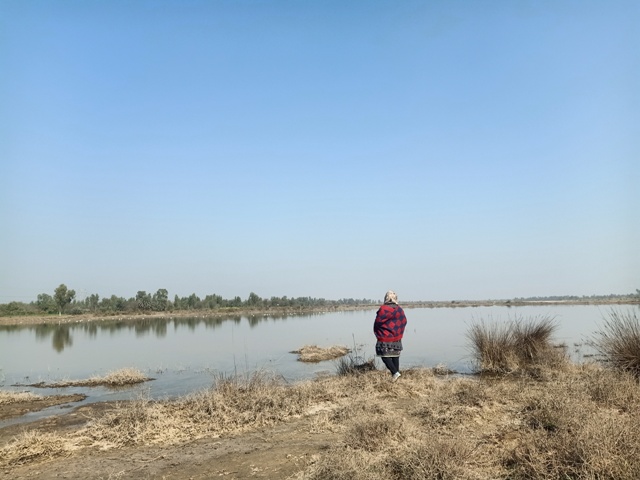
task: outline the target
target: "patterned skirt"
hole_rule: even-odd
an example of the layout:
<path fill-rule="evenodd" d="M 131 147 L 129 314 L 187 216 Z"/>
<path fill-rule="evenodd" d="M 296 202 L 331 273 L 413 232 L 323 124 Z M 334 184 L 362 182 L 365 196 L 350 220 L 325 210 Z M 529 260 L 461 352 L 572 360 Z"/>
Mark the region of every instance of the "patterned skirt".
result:
<path fill-rule="evenodd" d="M 378 341 L 375 347 L 376 355 L 382 357 L 399 357 L 402 350 L 403 349 L 401 341 L 393 342 L 382 342 Z"/>

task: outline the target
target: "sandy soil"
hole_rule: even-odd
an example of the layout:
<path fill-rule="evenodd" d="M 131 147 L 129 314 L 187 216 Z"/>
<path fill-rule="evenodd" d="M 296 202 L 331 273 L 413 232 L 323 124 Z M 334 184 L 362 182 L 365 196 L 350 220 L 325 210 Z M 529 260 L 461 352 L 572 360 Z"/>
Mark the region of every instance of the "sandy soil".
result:
<path fill-rule="evenodd" d="M 337 440 L 337 433 L 310 433 L 310 416 L 291 420 L 286 423 L 237 435 L 197 440 L 171 446 L 133 447 L 107 451 L 84 449 L 79 453 L 67 457 L 41 461 L 22 466 L 4 468 L 0 473 L 0 479 L 144 479 L 204 479 L 217 478 L 234 479 L 257 478 L 284 479 L 300 471 L 319 454 Z M 0 444 L 5 444 L 12 438 L 26 429 L 62 433 L 81 428 L 89 418 L 112 407 L 107 402 L 79 407 L 65 414 L 22 425 L 15 425 L 0 429 Z M 32 410 L 42 405 L 37 400 L 10 405 L 12 411 Z M 0 415 L 7 415 L 7 405 L 1 405 Z"/>

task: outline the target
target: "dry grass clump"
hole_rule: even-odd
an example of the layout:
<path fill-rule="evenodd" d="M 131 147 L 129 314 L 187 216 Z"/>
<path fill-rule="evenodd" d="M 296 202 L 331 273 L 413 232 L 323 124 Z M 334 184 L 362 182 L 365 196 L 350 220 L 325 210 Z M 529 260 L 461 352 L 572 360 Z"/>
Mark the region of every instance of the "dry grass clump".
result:
<path fill-rule="evenodd" d="M 224 433 L 270 425 L 304 413 L 313 402 L 318 403 L 330 397 L 329 393 L 320 387 L 319 382 L 288 386 L 278 379 L 259 372 L 245 378 L 221 376 L 211 388 L 171 402 L 156 401 L 142 398 L 132 402 L 120 403 L 110 412 L 94 421 L 84 433 L 95 443 L 108 447 L 143 444 L 174 444 L 181 441 L 209 436 L 218 436 Z"/>
<path fill-rule="evenodd" d="M 326 421 L 342 427 L 333 430 L 342 434 L 342 440 L 299 474 L 298 479 L 350 478 L 359 479 L 531 479 L 597 479 L 636 480 L 640 475 L 640 389 L 630 375 L 607 376 L 607 371 L 592 365 L 579 365 L 543 379 L 524 376 L 464 378 L 431 381 L 427 391 L 418 388 L 409 374 L 387 391 L 380 389 L 377 395 L 364 394 L 361 401 L 347 404 L 326 417 Z M 370 380 L 370 375 L 352 377 L 353 381 Z"/>
<path fill-rule="evenodd" d="M 360 357 L 353 355 L 348 355 L 350 356 L 343 357 L 338 360 L 336 364 L 336 373 L 340 376 L 354 375 L 376 370 L 375 359 L 373 358 L 366 360 Z"/>
<path fill-rule="evenodd" d="M 314 345 L 307 345 L 291 352 L 299 355 L 298 361 L 314 363 L 323 361 L 336 359 L 342 357 L 350 352 L 349 348 L 342 346 L 333 346 L 324 348 Z"/>
<path fill-rule="evenodd" d="M 409 375 L 408 381 L 401 384 L 392 384 L 399 390 L 398 395 L 392 395 L 388 392 L 381 395 L 360 397 L 359 401 L 348 403 L 333 412 L 327 420 L 341 426 L 342 439 L 300 474 L 296 478 L 317 480 L 329 478 L 334 479 L 377 480 L 407 480 L 431 478 L 445 479 L 482 478 L 473 474 L 469 466 L 474 449 L 473 443 L 464 435 L 450 434 L 440 435 L 436 429 L 425 428 L 415 410 L 415 405 L 436 403 L 445 396 L 436 393 L 445 383 L 436 382 L 430 369 L 419 369 L 429 371 L 432 375 Z M 412 385 L 425 379 L 432 381 L 430 395 L 416 394 L 422 390 Z"/>
<path fill-rule="evenodd" d="M 113 388 L 128 386 L 153 380 L 145 375 L 139 370 L 134 368 L 123 368 L 109 373 L 104 376 L 94 376 L 87 379 L 79 380 L 70 380 L 48 383 L 42 382 L 28 386 L 32 386 L 42 388 L 56 388 L 79 387 L 86 387 L 105 386 Z"/>
<path fill-rule="evenodd" d="M 637 428 L 640 416 L 636 411 L 625 414 L 615 409 L 606 409 L 587 398 L 577 396 L 583 388 L 570 389 L 563 397 L 558 387 L 555 392 L 540 392 L 527 403 L 522 411 L 522 417 L 527 427 L 522 433 L 521 441 L 504 461 L 515 479 L 562 479 L 566 478 L 595 479 L 640 479 L 640 433 Z"/>
<path fill-rule="evenodd" d="M 632 373 L 635 377 L 640 378 L 640 320 L 635 310 L 626 312 L 622 312 L 613 310 L 610 313 L 601 330 L 595 333 L 593 341 L 591 343 L 603 358 L 605 362 L 617 369 Z"/>
<path fill-rule="evenodd" d="M 420 480 L 425 479 L 454 480 L 480 478 L 474 474 L 470 468 L 474 454 L 474 445 L 463 438 L 443 438 L 437 437 L 433 442 L 425 441 L 411 443 L 399 451 L 399 455 L 390 456 L 386 465 L 389 472 L 388 478 L 400 480 Z"/>
<path fill-rule="evenodd" d="M 565 356 L 551 344 L 552 335 L 558 326 L 553 319 L 548 317 L 536 317 L 525 320 L 518 319 L 503 323 L 486 323 L 482 321 L 472 324 L 466 336 L 470 340 L 472 354 L 476 364 L 476 371 L 480 373 L 500 374 L 511 373 L 521 373 L 535 375 L 540 375 L 540 367 L 546 367 L 557 368 L 565 362 Z"/>
<path fill-rule="evenodd" d="M 19 402 L 31 401 L 43 398 L 39 395 L 28 392 L 0 391 L 0 405 L 6 405 Z"/>
<path fill-rule="evenodd" d="M 133 368 L 123 368 L 109 373 L 102 377 L 96 376 L 89 378 L 86 382 L 88 386 L 97 385 L 102 385 L 112 387 L 126 386 L 145 382 L 151 380 L 151 378 L 147 377 L 144 373 L 137 369 Z"/>
<path fill-rule="evenodd" d="M 15 466 L 24 464 L 39 460 L 68 455 L 76 448 L 73 443 L 67 438 L 55 434 L 42 432 L 34 430 L 24 432 L 0 449 L 0 466 L 4 467 Z"/>

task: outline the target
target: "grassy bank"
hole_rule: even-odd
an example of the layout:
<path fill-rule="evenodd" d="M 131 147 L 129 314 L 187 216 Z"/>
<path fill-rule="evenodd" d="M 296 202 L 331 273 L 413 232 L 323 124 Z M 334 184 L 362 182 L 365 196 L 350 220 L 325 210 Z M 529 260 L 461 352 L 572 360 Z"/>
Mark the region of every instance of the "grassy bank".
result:
<path fill-rule="evenodd" d="M 139 445 L 175 445 L 202 438 L 213 438 L 277 424 L 304 416 L 312 417 L 310 432 L 334 432 L 337 442 L 320 457 L 313 459 L 297 476 L 301 479 L 342 478 L 346 479 L 489 478 L 590 478 L 635 479 L 640 477 L 640 393 L 636 380 L 628 374 L 604 369 L 595 365 L 568 365 L 539 373 L 537 377 L 521 376 L 463 378 L 459 377 L 437 377 L 431 369 L 406 370 L 400 382 L 391 383 L 387 374 L 380 371 L 326 378 L 288 386 L 272 378 L 259 374 L 246 378 L 220 378 L 212 388 L 175 401 L 156 401 L 143 398 L 120 403 L 79 430 L 64 434 L 25 432 L 0 449 L 0 465 L 4 468 L 61 456 L 68 456 L 89 448 L 112 449 Z"/>

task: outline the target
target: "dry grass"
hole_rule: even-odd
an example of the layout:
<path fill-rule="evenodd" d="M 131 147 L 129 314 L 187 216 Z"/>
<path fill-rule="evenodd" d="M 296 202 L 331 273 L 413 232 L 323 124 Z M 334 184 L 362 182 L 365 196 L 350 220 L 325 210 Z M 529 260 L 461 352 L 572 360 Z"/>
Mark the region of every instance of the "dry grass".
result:
<path fill-rule="evenodd" d="M 299 355 L 298 360 L 304 362 L 316 363 L 318 362 L 336 359 L 342 357 L 350 352 L 349 348 L 342 346 L 333 346 L 324 348 L 314 345 L 306 345 L 297 350 L 291 352 Z"/>
<path fill-rule="evenodd" d="M 42 398 L 41 396 L 28 392 L 0 391 L 0 405 L 6 405 L 14 403 L 29 401 L 37 400 Z"/>
<path fill-rule="evenodd" d="M 94 376 L 87 379 L 79 380 L 67 380 L 49 383 L 42 382 L 27 386 L 33 386 L 41 388 L 55 388 L 78 387 L 86 387 L 105 386 L 113 388 L 123 387 L 145 382 L 153 379 L 146 376 L 140 370 L 133 368 L 123 368 L 109 373 L 104 376 Z"/>
<path fill-rule="evenodd" d="M 0 466 L 16 466 L 40 460 L 69 455 L 78 448 L 71 439 L 55 434 L 41 432 L 37 431 L 26 431 L 15 438 L 8 444 L 0 449 Z"/>
<path fill-rule="evenodd" d="M 591 343 L 603 358 L 605 362 L 617 369 L 630 372 L 636 377 L 640 379 L 640 321 L 636 311 L 622 312 L 614 310 L 610 312 L 609 317 L 605 322 L 603 328 L 594 335 L 594 339 Z"/>
<path fill-rule="evenodd" d="M 475 368 L 477 372 L 493 374 L 518 373 L 533 375 L 539 375 L 541 367 L 560 367 L 566 360 L 564 353 L 555 348 L 552 343 L 552 336 L 557 327 L 555 321 L 548 317 L 536 317 L 525 320 L 518 319 L 503 323 L 488 323 L 481 321 L 472 325 L 466 336 L 470 342 L 472 354 L 476 364 Z"/>
<path fill-rule="evenodd" d="M 519 443 L 505 459 L 504 463 L 512 473 L 514 479 L 578 478 L 583 479 L 631 479 L 640 478 L 640 431 L 636 428 L 640 421 L 640 397 L 638 386 L 628 382 L 629 378 L 620 377 L 612 379 L 588 368 L 577 370 L 559 381 L 550 382 L 531 392 L 523 392 L 520 414 L 524 426 Z M 605 397 L 601 394 L 606 390 L 610 391 Z"/>
<path fill-rule="evenodd" d="M 336 364 L 336 373 L 341 376 L 348 375 L 355 375 L 376 370 L 375 359 L 371 358 L 367 360 L 352 354 L 350 355 L 339 359 Z"/>
<path fill-rule="evenodd" d="M 220 376 L 211 388 L 171 402 L 157 401 L 141 398 L 131 402 L 118 403 L 114 409 L 104 416 L 96 419 L 83 433 L 94 443 L 106 448 L 144 444 L 172 444 L 191 439 L 206 437 L 215 437 L 225 433 L 242 431 L 246 429 L 272 425 L 286 419 L 302 415 L 312 404 L 321 402 L 326 398 L 331 398 L 331 393 L 314 382 L 288 386 L 276 378 L 263 373 L 256 373 L 244 378 Z"/>

